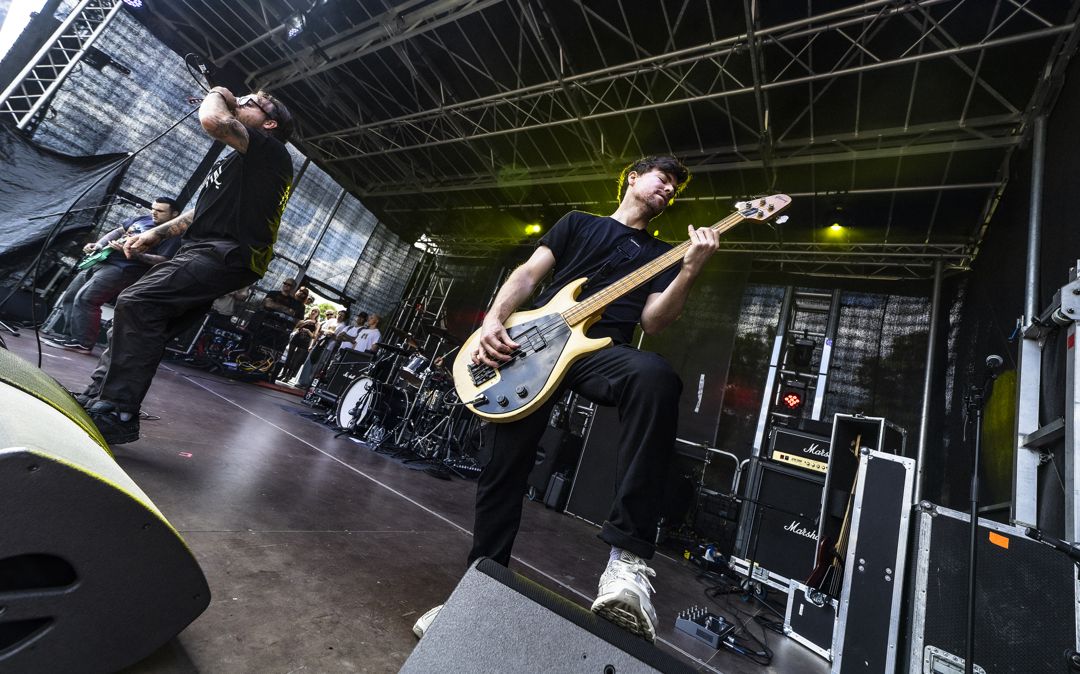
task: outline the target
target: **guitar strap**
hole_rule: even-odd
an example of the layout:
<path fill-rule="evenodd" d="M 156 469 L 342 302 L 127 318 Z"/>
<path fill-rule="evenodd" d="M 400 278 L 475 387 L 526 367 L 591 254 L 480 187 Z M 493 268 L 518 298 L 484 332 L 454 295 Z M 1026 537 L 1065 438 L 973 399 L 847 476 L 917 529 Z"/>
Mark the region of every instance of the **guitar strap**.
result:
<path fill-rule="evenodd" d="M 642 247 L 638 242 L 628 237 L 610 254 L 601 267 L 596 273 L 590 276 L 588 282 L 584 285 L 583 290 L 591 289 L 596 283 L 601 281 L 610 276 L 617 267 L 633 260 L 640 254 Z"/>

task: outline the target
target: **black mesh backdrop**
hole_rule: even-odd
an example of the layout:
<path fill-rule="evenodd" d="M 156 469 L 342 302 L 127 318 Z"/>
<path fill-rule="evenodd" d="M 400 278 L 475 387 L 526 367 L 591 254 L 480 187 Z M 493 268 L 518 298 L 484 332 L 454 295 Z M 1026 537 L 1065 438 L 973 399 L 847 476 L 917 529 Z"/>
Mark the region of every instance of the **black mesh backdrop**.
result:
<path fill-rule="evenodd" d="M 368 239 L 345 287 L 346 295 L 355 299 L 357 306 L 370 313 L 377 313 L 387 317 L 393 314 L 401 299 L 413 270 L 422 255 L 420 250 L 405 243 L 382 224 L 378 224 Z"/>
<path fill-rule="evenodd" d="M 64 153 L 81 155 L 135 151 L 194 108 L 187 98 L 203 96 L 203 91 L 187 71 L 182 59 L 125 12 L 119 12 L 94 45 L 130 73 L 111 65 L 96 69 L 84 61 L 78 64 L 56 92 L 32 137 L 35 143 Z M 119 188 L 147 201 L 159 196 L 174 196 L 179 193 L 211 145 L 211 139 L 201 130 L 196 114 L 134 158 Z M 147 213 L 143 207 L 117 202 L 99 221 L 98 231 L 114 228 L 127 218 Z"/>
<path fill-rule="evenodd" d="M 840 319 L 831 362 L 823 415 L 823 420 L 831 420 L 835 413 L 858 413 L 886 418 L 908 432 L 908 455 L 913 456 L 920 421 L 930 312 L 929 298 L 845 292 L 841 296 Z"/>
<path fill-rule="evenodd" d="M 780 286 L 749 284 L 744 291 L 739 314 L 717 434 L 717 446 L 733 453 L 744 459 L 750 457 L 754 433 L 761 404 L 764 384 L 785 289 Z"/>

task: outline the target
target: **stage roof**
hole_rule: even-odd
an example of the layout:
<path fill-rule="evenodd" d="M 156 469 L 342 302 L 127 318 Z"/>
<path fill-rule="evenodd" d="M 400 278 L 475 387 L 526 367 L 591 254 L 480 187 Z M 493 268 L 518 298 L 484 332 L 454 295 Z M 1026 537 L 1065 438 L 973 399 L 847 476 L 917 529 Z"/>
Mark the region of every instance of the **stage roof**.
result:
<path fill-rule="evenodd" d="M 286 101 L 299 121 L 299 144 L 310 157 L 357 195 L 384 222 L 408 241 L 423 237 L 448 254 L 482 257 L 526 239 L 526 225 L 548 227 L 569 208 L 607 213 L 614 209 L 618 169 L 643 154 L 675 153 L 693 169 L 694 179 L 679 202 L 655 223 L 662 239 L 685 238 L 686 224 L 709 225 L 730 212 L 736 199 L 782 191 L 794 197 L 787 222 L 774 227 L 745 223 L 727 236 L 724 247 L 753 256 L 755 268 L 818 274 L 900 278 L 927 277 L 938 258 L 950 269 L 966 268 L 1007 177 L 1007 159 L 1030 135 L 1033 116 L 1048 109 L 1077 38 L 1075 20 L 1080 3 L 1055 0 L 790 1 L 628 0 L 257 0 L 146 0 L 132 13 L 173 46 L 196 53 L 221 73 L 239 73 L 250 89 L 266 88 Z M 827 229 L 839 217 L 843 230 Z"/>

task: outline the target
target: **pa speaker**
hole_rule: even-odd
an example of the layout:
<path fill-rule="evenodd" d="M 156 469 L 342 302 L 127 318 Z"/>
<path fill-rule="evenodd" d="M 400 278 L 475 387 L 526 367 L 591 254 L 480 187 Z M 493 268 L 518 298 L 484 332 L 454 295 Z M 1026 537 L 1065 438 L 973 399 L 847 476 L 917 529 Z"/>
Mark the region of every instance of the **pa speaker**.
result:
<path fill-rule="evenodd" d="M 116 463 L 91 420 L 57 382 L 9 352 L 0 349 L 0 519 L 0 672 L 115 671 L 144 658 L 186 627 L 208 606 L 210 595 L 204 574 L 182 539 L 146 495 Z"/>
<path fill-rule="evenodd" d="M 672 656 L 571 602 L 487 559 L 480 559 L 469 569 L 400 671 L 404 674 L 535 671 L 547 674 L 570 673 L 614 673 L 691 672 L 695 671 Z"/>

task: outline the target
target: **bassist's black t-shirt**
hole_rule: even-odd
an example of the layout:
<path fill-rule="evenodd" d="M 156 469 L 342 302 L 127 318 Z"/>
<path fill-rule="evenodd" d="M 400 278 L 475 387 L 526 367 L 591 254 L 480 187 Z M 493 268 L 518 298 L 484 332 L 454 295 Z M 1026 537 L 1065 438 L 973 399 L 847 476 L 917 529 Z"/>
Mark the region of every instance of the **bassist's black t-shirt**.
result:
<path fill-rule="evenodd" d="M 246 153 L 233 151 L 214 165 L 204 184 L 197 203 L 192 224 L 184 236 L 185 241 L 226 241 L 239 243 L 240 262 L 262 277 L 272 257 L 282 213 L 289 197 L 293 175 L 291 158 L 285 146 L 278 140 L 260 130 L 248 128 L 249 143 Z"/>
<path fill-rule="evenodd" d="M 551 282 L 535 300 L 536 308 L 544 305 L 567 284 L 581 277 L 588 277 L 589 281 L 578 296 L 578 302 L 594 294 L 671 249 L 670 245 L 655 238 L 647 231 L 629 227 L 612 218 L 594 215 L 578 211 L 572 211 L 560 219 L 538 242 L 551 250 L 556 260 Z M 630 343 L 648 295 L 665 290 L 678 274 L 680 266 L 676 265 L 608 305 L 599 321 L 590 328 L 587 335 L 594 338 L 610 337 L 618 344 Z"/>

